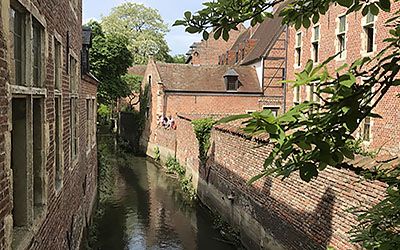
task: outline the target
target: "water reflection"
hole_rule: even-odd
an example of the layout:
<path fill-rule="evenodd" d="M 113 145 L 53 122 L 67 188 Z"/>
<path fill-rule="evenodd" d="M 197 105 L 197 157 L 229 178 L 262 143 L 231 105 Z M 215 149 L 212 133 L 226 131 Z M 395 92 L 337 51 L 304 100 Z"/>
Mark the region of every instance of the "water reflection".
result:
<path fill-rule="evenodd" d="M 219 232 L 213 229 L 210 215 L 204 208 L 198 205 L 190 206 L 186 202 L 174 177 L 168 176 L 153 164 L 144 158 L 130 155 L 113 159 L 113 176 L 110 181 L 113 192 L 105 199 L 100 198 L 102 204 L 100 204 L 102 210 L 94 223 L 97 224 L 97 240 L 95 249 L 209 249 L 237 249 L 232 245 L 225 242 Z M 99 143 L 115 146 L 103 138 Z M 114 148 L 110 157 L 115 156 Z"/>

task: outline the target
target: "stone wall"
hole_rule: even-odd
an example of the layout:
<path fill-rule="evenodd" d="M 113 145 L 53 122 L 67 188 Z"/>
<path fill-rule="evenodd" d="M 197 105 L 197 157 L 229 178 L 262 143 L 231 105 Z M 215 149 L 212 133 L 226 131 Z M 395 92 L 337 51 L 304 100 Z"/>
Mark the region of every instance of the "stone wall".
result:
<path fill-rule="evenodd" d="M 80 72 L 80 53 L 82 46 L 82 2 L 78 0 L 74 1 L 52 0 L 41 1 L 33 0 L 12 0 L 11 2 L 36 19 L 43 25 L 43 86 L 38 90 L 23 86 L 16 88 L 12 85 L 11 54 L 13 43 L 10 35 L 9 26 L 10 0 L 1 0 L 0 6 L 0 165 L 0 249 L 11 249 L 11 245 L 23 237 L 23 241 L 19 245 L 19 249 L 78 249 L 84 227 L 89 223 L 93 205 L 95 200 L 97 185 L 97 160 L 96 139 L 88 141 L 88 119 L 87 100 L 95 101 L 98 81 L 89 76 L 82 76 L 78 73 L 78 89 L 76 94 L 70 92 L 68 67 L 69 63 L 69 56 L 73 55 L 77 61 L 78 72 Z M 28 103 L 32 103 L 34 98 L 41 98 L 43 102 L 43 124 L 41 125 L 43 133 L 43 185 L 44 191 L 43 212 L 32 220 L 28 230 L 21 238 L 17 238 L 17 231 L 13 224 L 13 185 L 16 180 L 13 176 L 13 169 L 11 165 L 12 101 L 16 97 L 26 99 Z M 58 190 L 55 183 L 55 136 L 55 98 L 61 98 L 61 121 L 62 133 L 61 137 L 62 165 L 62 185 Z M 70 101 L 71 97 L 77 98 L 77 138 L 78 150 L 77 159 L 73 164 L 70 158 L 71 126 L 70 116 L 71 112 Z M 54 41 L 55 37 L 62 45 L 61 80 L 60 92 L 55 90 L 54 49 Z M 30 46 L 25 52 L 30 56 Z M 92 127 L 94 129 L 96 121 L 94 117 Z M 27 142 L 32 145 L 32 137 Z M 29 193 L 33 187 L 28 185 Z M 27 77 L 31 77 L 28 70 Z M 32 67 L 28 62 L 27 67 Z M 95 137 L 95 128 L 93 132 Z"/>
<path fill-rule="evenodd" d="M 284 180 L 267 177 L 250 186 L 246 184 L 249 179 L 262 171 L 264 159 L 268 156 L 271 147 L 265 139 L 254 139 L 248 138 L 233 126 L 218 126 L 212 130 L 210 154 L 206 166 L 201 166 L 198 157 L 198 144 L 191 123 L 191 118 L 187 116 L 178 116 L 177 131 L 157 130 L 157 141 L 151 141 L 152 145 L 158 145 L 161 151 L 161 155 L 171 154 L 176 156 L 180 163 L 186 166 L 188 175 L 193 175 L 193 182 L 201 201 L 219 214 L 239 231 L 243 243 L 250 249 L 324 249 L 328 246 L 332 246 L 338 249 L 358 249 L 356 245 L 349 244 L 349 238 L 347 233 L 356 222 L 355 217 L 346 210 L 357 205 L 371 206 L 379 201 L 385 193 L 385 185 L 381 183 L 366 181 L 352 171 L 329 168 L 320 174 L 317 179 L 309 183 L 302 182 L 296 173 L 289 178 Z M 170 143 L 175 137 L 174 148 Z M 161 135 L 162 131 L 170 135 Z M 168 144 L 164 139 L 168 137 Z"/>

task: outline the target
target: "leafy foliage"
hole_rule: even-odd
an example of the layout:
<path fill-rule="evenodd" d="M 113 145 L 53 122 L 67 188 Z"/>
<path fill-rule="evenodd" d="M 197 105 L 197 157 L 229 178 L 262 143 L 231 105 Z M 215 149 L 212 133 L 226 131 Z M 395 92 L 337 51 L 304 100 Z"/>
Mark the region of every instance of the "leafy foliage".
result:
<path fill-rule="evenodd" d="M 214 31 L 214 38 L 218 40 L 221 36 L 224 40 L 229 40 L 229 30 L 237 30 L 237 25 L 249 20 L 252 26 L 262 22 L 267 18 L 272 18 L 274 15 L 271 10 L 280 6 L 285 0 L 219 0 L 215 1 L 203 2 L 204 8 L 195 13 L 188 11 L 184 13 L 183 19 L 175 21 L 174 26 L 182 25 L 186 27 L 186 31 L 190 33 L 202 33 L 204 40 L 209 39 L 210 31 Z M 361 11 L 364 16 L 370 12 L 375 16 L 381 11 L 389 12 L 391 5 L 390 0 L 369 1 L 349 0 L 321 0 L 317 1 L 309 0 L 296 0 L 288 3 L 286 7 L 277 14 L 283 16 L 283 23 L 294 25 L 297 29 L 302 26 L 307 28 L 319 21 L 320 16 L 326 13 L 330 5 L 335 3 L 348 8 L 348 13 L 356 11 Z"/>
<path fill-rule="evenodd" d="M 165 164 L 168 172 L 177 174 L 179 179 L 180 185 L 182 190 L 192 202 L 194 200 L 197 198 L 196 192 L 192 184 L 192 176 L 188 177 L 185 175 L 186 171 L 185 167 L 181 165 L 175 157 L 169 156 Z"/>
<path fill-rule="evenodd" d="M 157 10 L 145 6 L 141 4 L 126 2 L 112 9 L 110 15 L 106 16 L 102 18 L 101 24 L 106 34 L 110 34 L 124 37 L 128 42 L 127 46 L 133 55 L 133 60 L 135 64 L 146 64 L 149 56 L 153 54 L 156 60 L 165 61 L 170 57 L 168 56 L 169 48 L 165 40 L 165 34 L 168 30 L 167 26 L 160 15 Z"/>
<path fill-rule="evenodd" d="M 211 145 L 210 144 L 211 128 L 215 125 L 216 121 L 214 119 L 210 118 L 205 118 L 203 119 L 193 120 L 192 123 L 196 137 L 199 143 L 199 157 L 200 161 L 203 166 L 206 164 L 208 151 Z"/>
<path fill-rule="evenodd" d="M 185 64 L 186 60 L 186 59 L 185 55 L 181 54 L 177 54 L 179 55 L 169 56 L 169 58 L 167 58 L 166 62 L 168 63 L 172 63 Z"/>
<path fill-rule="evenodd" d="M 154 160 L 158 162 L 160 161 L 160 150 L 158 146 L 155 146 L 154 149 Z"/>
<path fill-rule="evenodd" d="M 347 162 L 353 159 L 355 154 L 362 153 L 353 146 L 357 144 L 353 135 L 363 120 L 368 116 L 379 119 L 380 115 L 371 112 L 391 87 L 400 85 L 399 73 L 400 67 L 400 12 L 396 11 L 386 24 L 390 29 L 390 37 L 385 39 L 386 47 L 373 58 L 362 58 L 349 65 L 345 64 L 332 74 L 327 67 L 333 56 L 320 65 L 314 66 L 310 60 L 302 72 L 298 73 L 292 82 L 293 86 L 314 86 L 314 93 L 320 101 L 310 101 L 294 106 L 285 114 L 275 117 L 268 111 L 226 118 L 222 122 L 245 118 L 245 131 L 251 134 L 268 133 L 274 147 L 264 163 L 264 171 L 250 180 L 251 183 L 267 175 L 272 175 L 286 178 L 297 171 L 303 180 L 309 182 L 328 166 L 340 168 L 348 166 Z M 382 170 L 378 165 L 375 170 L 366 171 L 362 173 L 366 178 L 382 181 L 388 184 L 386 199 L 368 210 L 357 211 L 359 224 L 351 233 L 353 242 L 358 242 L 368 249 L 396 249 L 400 244 L 399 230 L 400 226 L 400 196 L 399 192 L 400 166 L 396 166 L 394 170 Z M 228 40 L 230 31 L 240 23 L 250 19 L 253 26 L 274 15 L 266 10 L 275 7 L 283 1 L 249 0 L 220 0 L 204 3 L 204 8 L 194 14 L 186 12 L 183 19 L 176 21 L 175 25 L 184 25 L 188 33 L 203 33 L 203 38 L 208 40 L 210 28 L 214 31 L 214 37 Z M 319 21 L 320 16 L 325 14 L 331 5 L 336 4 L 347 8 L 347 13 L 358 12 L 365 16 L 369 13 L 376 16 L 380 11 L 391 12 L 391 0 L 368 1 L 350 0 L 295 0 L 290 2 L 275 14 L 283 17 L 283 24 L 293 25 L 297 29 L 302 27 L 307 28 Z"/>
<path fill-rule="evenodd" d="M 131 52 L 127 48 L 128 41 L 122 36 L 106 34 L 103 33 L 100 25 L 96 22 L 91 21 L 88 25 L 93 31 L 93 43 L 91 51 L 90 62 L 92 71 L 100 81 L 100 84 L 98 88 L 98 97 L 100 103 L 108 104 L 113 103 L 117 98 L 125 97 L 131 93 L 130 89 L 126 82 L 122 77 L 127 73 L 127 68 L 132 65 L 133 60 Z"/>

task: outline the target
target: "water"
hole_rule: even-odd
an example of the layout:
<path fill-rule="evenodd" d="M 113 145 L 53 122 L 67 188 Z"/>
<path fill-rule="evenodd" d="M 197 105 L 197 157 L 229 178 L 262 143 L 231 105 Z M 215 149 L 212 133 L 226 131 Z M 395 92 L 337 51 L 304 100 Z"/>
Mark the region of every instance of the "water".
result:
<path fill-rule="evenodd" d="M 181 192 L 179 185 L 174 176 L 169 175 L 149 161 L 142 157 L 136 157 L 132 155 L 126 155 L 122 157 L 116 157 L 117 146 L 113 142 L 111 137 L 100 136 L 99 141 L 99 149 L 108 157 L 99 159 L 109 163 L 109 167 L 100 170 L 100 189 L 98 210 L 94 218 L 94 228 L 91 233 L 93 239 L 89 240 L 92 249 L 155 249 L 204 249 L 208 250 L 217 249 L 238 249 L 234 245 L 223 238 L 219 231 L 213 228 L 213 220 L 208 210 L 198 204 L 190 204 Z"/>

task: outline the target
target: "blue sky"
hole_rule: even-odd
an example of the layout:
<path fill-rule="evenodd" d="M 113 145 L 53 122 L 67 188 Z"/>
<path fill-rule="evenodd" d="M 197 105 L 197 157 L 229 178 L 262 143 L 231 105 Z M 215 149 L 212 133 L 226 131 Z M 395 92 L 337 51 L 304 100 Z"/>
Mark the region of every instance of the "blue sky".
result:
<path fill-rule="evenodd" d="M 195 41 L 199 41 L 202 37 L 197 34 L 189 34 L 184 32 L 184 27 L 172 27 L 172 25 L 176 20 L 181 18 L 186 10 L 189 10 L 193 12 L 202 8 L 201 4 L 205 0 L 129 0 L 83 0 L 83 21 L 84 23 L 92 19 L 100 20 L 102 15 L 108 15 L 112 8 L 124 2 L 133 2 L 140 3 L 153 8 L 158 9 L 165 22 L 169 25 L 170 31 L 166 37 L 172 55 L 179 54 L 183 54 L 187 52 L 191 44 Z"/>

